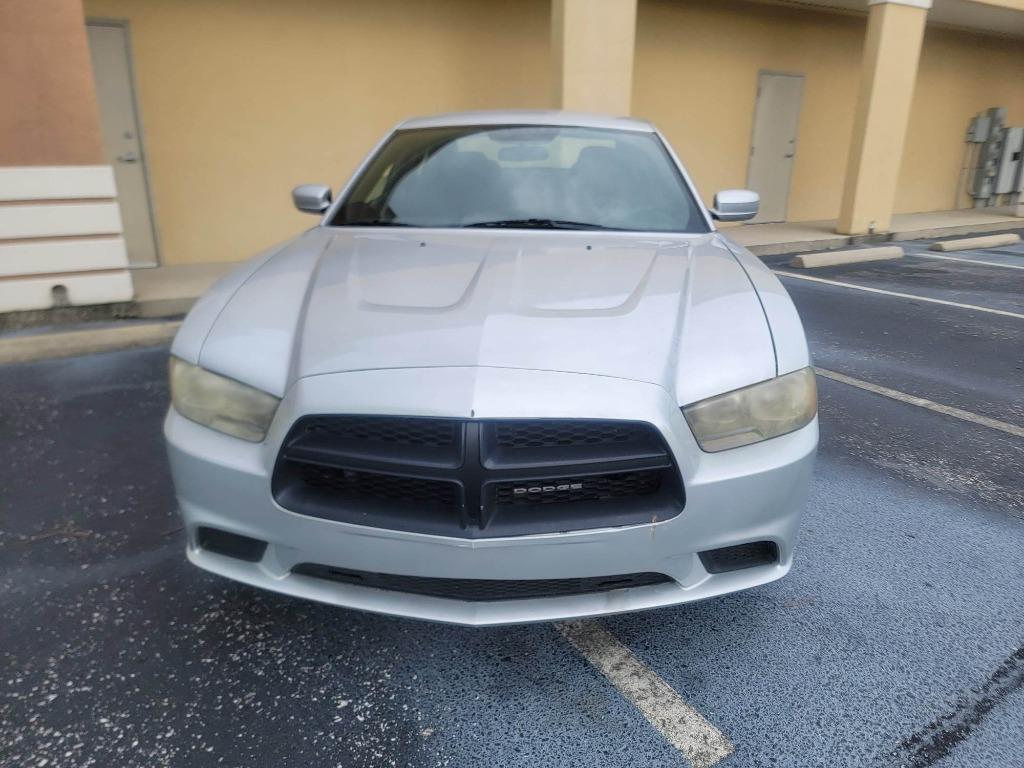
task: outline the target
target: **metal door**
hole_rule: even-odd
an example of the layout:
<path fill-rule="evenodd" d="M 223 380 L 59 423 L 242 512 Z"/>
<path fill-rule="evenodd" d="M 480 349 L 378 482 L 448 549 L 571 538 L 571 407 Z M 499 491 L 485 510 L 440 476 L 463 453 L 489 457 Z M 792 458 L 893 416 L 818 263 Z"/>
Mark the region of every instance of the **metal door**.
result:
<path fill-rule="evenodd" d="M 796 151 L 798 126 L 804 75 L 761 72 L 759 78 L 747 183 L 748 188 L 758 192 L 761 198 L 760 210 L 755 222 L 776 222 L 785 220 L 793 165 Z"/>
<path fill-rule="evenodd" d="M 127 27 L 119 22 L 89 21 L 87 25 L 91 55 L 101 116 L 101 129 L 104 152 L 108 163 L 113 167 L 122 217 L 129 262 L 132 267 L 157 266 L 157 248 L 143 147 L 132 73 Z"/>

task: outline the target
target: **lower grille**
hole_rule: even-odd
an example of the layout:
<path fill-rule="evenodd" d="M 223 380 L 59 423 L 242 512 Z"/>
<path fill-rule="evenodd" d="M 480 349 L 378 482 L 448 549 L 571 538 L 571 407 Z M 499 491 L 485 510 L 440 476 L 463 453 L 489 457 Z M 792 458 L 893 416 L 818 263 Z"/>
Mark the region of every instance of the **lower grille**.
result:
<path fill-rule="evenodd" d="M 751 543 L 701 552 L 699 554 L 702 564 L 709 573 L 715 574 L 772 564 L 778 561 L 779 554 L 777 545 L 773 542 L 767 541 L 760 541 Z"/>
<path fill-rule="evenodd" d="M 618 589 L 648 586 L 672 582 L 668 576 L 651 572 L 609 576 L 567 579 L 520 580 L 458 579 L 408 576 L 356 571 L 309 563 L 303 563 L 292 568 L 293 573 L 337 582 L 412 594 L 467 601 L 498 601 L 522 599 L 560 597 L 605 592 Z"/>
<path fill-rule="evenodd" d="M 258 562 L 262 559 L 268 545 L 266 541 L 210 527 L 199 527 L 196 532 L 196 541 L 201 548 L 218 554 L 249 562 Z"/>

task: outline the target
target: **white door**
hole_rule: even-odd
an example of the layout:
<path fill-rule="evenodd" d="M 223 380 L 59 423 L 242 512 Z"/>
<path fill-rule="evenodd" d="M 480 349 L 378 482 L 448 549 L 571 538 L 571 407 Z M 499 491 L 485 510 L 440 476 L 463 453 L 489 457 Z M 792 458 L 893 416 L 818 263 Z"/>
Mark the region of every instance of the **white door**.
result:
<path fill-rule="evenodd" d="M 749 161 L 747 187 L 760 194 L 761 202 L 757 222 L 776 222 L 785 221 L 793 166 L 796 150 L 798 126 L 804 75 L 761 72 L 759 76 L 752 142 Z"/>
<path fill-rule="evenodd" d="M 88 22 L 87 29 L 101 117 L 101 127 L 104 152 L 108 163 L 113 167 L 122 217 L 129 262 L 132 267 L 157 266 L 157 251 L 138 116 L 135 99 L 126 27 L 117 23 Z"/>

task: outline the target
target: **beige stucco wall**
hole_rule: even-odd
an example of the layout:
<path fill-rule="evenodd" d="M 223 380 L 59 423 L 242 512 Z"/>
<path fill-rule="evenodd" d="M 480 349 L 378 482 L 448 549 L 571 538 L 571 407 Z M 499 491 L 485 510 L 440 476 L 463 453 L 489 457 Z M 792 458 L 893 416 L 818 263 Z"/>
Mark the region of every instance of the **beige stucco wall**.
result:
<path fill-rule="evenodd" d="M 237 260 L 315 223 L 290 207 L 290 187 L 301 182 L 324 182 L 338 187 L 386 129 L 408 115 L 455 110 L 511 107 L 544 108 L 550 100 L 549 0 L 372 0 L 303 0 L 299 3 L 274 0 L 84 0 L 87 16 L 129 19 L 143 125 L 164 263 Z"/>
<path fill-rule="evenodd" d="M 637 0 L 551 0 L 552 104 L 558 108 L 571 111 L 586 111 L 622 115 L 630 114 L 637 7 Z"/>
<path fill-rule="evenodd" d="M 806 77 L 788 214 L 791 221 L 837 218 L 840 207 L 858 89 L 866 17 L 769 6 L 733 0 L 639 0 L 632 113 L 656 121 L 686 163 L 706 202 L 716 190 L 745 185 L 756 95 L 757 74 L 760 69 L 803 73 Z M 1008 106 L 1010 124 L 1024 125 L 1024 41 L 929 27 L 926 32 L 896 196 L 896 213 L 952 209 L 964 148 L 964 134 L 971 115 L 990 106 Z"/>
<path fill-rule="evenodd" d="M 314 223 L 290 208 L 289 190 L 295 183 L 318 180 L 338 187 L 386 128 L 407 115 L 451 110 L 548 106 L 553 89 L 550 0 L 301 0 L 84 0 L 87 16 L 129 20 L 158 229 L 165 264 L 241 259 Z M 745 185 L 759 69 L 804 73 L 806 78 L 789 207 L 789 220 L 833 219 L 839 214 L 857 91 L 866 18 L 731 0 L 638 0 L 632 113 L 658 123 L 686 162 L 706 200 L 718 189 Z M 1019 41 L 928 29 L 896 200 L 897 212 L 951 208 L 967 120 L 976 111 L 997 103 L 1010 107 L 1011 121 L 1024 124 L 1024 47 Z"/>
<path fill-rule="evenodd" d="M 844 191 L 836 232 L 853 235 L 889 231 L 898 185 L 901 158 L 906 137 L 928 9 L 898 2 L 871 5 L 862 58 L 861 77 L 844 185 Z"/>
<path fill-rule="evenodd" d="M 1007 121 L 1011 125 L 1024 125 L 1024 40 L 932 28 L 927 28 L 925 35 L 895 203 L 895 213 L 952 209 L 964 157 L 964 139 L 969 120 L 973 115 L 990 107 L 1002 106 L 1008 109 Z M 969 199 L 961 195 L 959 207 L 969 207 Z"/>
<path fill-rule="evenodd" d="M 633 112 L 657 122 L 686 164 L 707 203 L 717 189 L 745 186 L 759 69 L 804 73 L 805 81 L 789 207 L 790 221 L 835 218 L 839 207 L 853 117 L 865 24 L 865 18 L 723 0 L 711 4 L 680 0 L 641 0 L 638 17 Z"/>

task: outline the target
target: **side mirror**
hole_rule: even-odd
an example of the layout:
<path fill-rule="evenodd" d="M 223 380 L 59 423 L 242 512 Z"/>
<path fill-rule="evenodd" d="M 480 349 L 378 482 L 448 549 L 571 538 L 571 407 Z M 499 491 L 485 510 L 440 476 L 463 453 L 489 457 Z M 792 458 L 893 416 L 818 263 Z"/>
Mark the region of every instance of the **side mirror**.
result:
<path fill-rule="evenodd" d="M 755 192 L 749 190 L 733 189 L 719 191 L 714 198 L 713 208 L 709 211 L 713 218 L 724 222 L 743 221 L 751 219 L 757 215 L 759 208 L 759 195 Z"/>
<path fill-rule="evenodd" d="M 328 209 L 332 200 L 332 193 L 330 188 L 323 185 L 307 184 L 295 187 L 292 192 L 292 196 L 295 207 L 300 211 L 308 213 L 318 214 L 322 213 Z"/>

